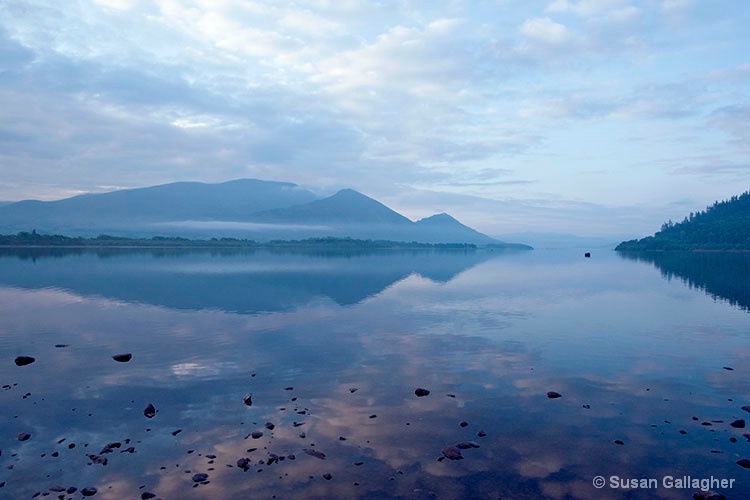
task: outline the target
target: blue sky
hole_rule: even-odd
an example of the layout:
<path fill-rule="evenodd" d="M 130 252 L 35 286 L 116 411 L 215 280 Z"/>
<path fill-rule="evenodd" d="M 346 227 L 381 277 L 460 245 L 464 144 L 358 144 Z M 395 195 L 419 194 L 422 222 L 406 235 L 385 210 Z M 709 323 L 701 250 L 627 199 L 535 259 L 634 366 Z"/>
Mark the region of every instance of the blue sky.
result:
<path fill-rule="evenodd" d="M 348 186 L 378 199 L 415 220 L 444 210 L 491 236 L 520 231 L 548 231 L 630 238 L 653 233 L 667 217 L 674 219 L 750 188 L 750 9 L 743 0 L 525 0 L 427 1 L 301 0 L 297 2 L 221 0 L 99 0 L 66 2 L 3 0 L 0 13 L 0 200 L 55 199 L 77 194 L 189 180 L 216 182 L 245 177 L 296 182 L 323 195 Z"/>

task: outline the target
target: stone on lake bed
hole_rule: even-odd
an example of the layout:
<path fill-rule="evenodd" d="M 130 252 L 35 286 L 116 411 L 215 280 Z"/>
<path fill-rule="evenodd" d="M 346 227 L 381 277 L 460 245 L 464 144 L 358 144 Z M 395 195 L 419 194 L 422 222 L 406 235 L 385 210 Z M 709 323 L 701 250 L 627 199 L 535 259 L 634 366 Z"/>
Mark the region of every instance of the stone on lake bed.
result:
<path fill-rule="evenodd" d="M 478 448 L 481 446 L 480 445 L 472 441 L 464 441 L 466 442 L 461 442 L 455 445 L 457 449 L 463 449 Z"/>
<path fill-rule="evenodd" d="M 263 436 L 263 432 L 259 431 L 255 431 L 251 433 L 251 437 L 254 439 L 258 439 L 262 437 Z"/>
<path fill-rule="evenodd" d="M 156 410 L 153 404 L 149 403 L 144 410 L 144 414 L 147 418 L 151 418 L 155 416 L 156 412 Z"/>
<path fill-rule="evenodd" d="M 122 354 L 117 354 L 112 356 L 113 359 L 118 362 L 129 362 L 132 358 L 132 354 L 130 353 L 124 353 Z"/>
<path fill-rule="evenodd" d="M 747 412 L 750 412 L 750 405 L 745 405 L 747 406 L 742 406 L 741 409 Z"/>
<path fill-rule="evenodd" d="M 453 460 L 458 460 L 463 459 L 461 452 L 457 447 L 452 446 L 448 446 L 443 448 L 441 452 L 444 457 Z"/>
<path fill-rule="evenodd" d="M 417 388 L 415 391 L 415 395 L 418 397 L 422 397 L 426 396 L 430 394 L 430 391 L 426 389 L 422 388 Z"/>
<path fill-rule="evenodd" d="M 323 478 L 327 480 L 331 480 L 332 479 L 332 475 L 329 473 L 325 473 L 324 475 L 323 473 Z"/>
<path fill-rule="evenodd" d="M 551 399 L 554 399 L 562 397 L 563 396 L 559 393 L 554 391 L 550 391 L 548 392 L 547 393 L 547 397 Z"/>
<path fill-rule="evenodd" d="M 244 404 L 248 406 L 252 406 L 252 394 L 245 394 L 247 395 L 243 396 L 243 400 Z"/>
<path fill-rule="evenodd" d="M 97 493 L 97 489 L 93 487 L 82 488 L 81 493 L 84 496 L 90 497 L 88 496 L 93 496 Z"/>
<path fill-rule="evenodd" d="M 19 356 L 15 358 L 15 364 L 18 366 L 23 366 L 28 365 L 35 362 L 35 358 L 30 356 Z"/>
<path fill-rule="evenodd" d="M 326 458 L 326 454 L 322 452 L 316 450 L 310 449 L 304 449 L 304 452 L 309 455 L 319 459 L 324 459 Z"/>
<path fill-rule="evenodd" d="M 28 433 L 22 432 L 17 435 L 17 439 L 20 441 L 27 441 L 32 436 Z"/>
<path fill-rule="evenodd" d="M 208 474 L 204 473 L 197 473 L 192 476 L 192 480 L 196 483 L 199 483 L 207 480 L 208 478 Z"/>
<path fill-rule="evenodd" d="M 750 459 L 742 459 L 736 462 L 736 463 L 742 467 L 745 468 L 750 469 Z"/>
<path fill-rule="evenodd" d="M 745 420 L 743 419 L 739 419 L 730 423 L 730 427 L 731 426 L 735 428 L 745 428 Z"/>

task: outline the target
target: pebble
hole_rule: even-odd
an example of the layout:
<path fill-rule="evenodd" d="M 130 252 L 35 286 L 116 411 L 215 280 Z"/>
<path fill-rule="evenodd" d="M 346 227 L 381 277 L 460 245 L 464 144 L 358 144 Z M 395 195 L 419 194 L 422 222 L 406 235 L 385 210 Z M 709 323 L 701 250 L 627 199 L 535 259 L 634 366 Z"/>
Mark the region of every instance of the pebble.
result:
<path fill-rule="evenodd" d="M 132 358 L 132 354 L 130 353 L 123 353 L 125 354 L 121 354 L 113 355 L 112 357 L 115 361 L 120 362 L 129 362 Z"/>
<path fill-rule="evenodd" d="M 252 394 L 245 394 L 247 395 L 243 396 L 243 400 L 244 404 L 248 406 L 252 406 Z"/>
<path fill-rule="evenodd" d="M 151 418 L 155 416 L 156 412 L 156 410 L 153 404 L 149 403 L 144 410 L 144 414 L 147 418 Z"/>
<path fill-rule="evenodd" d="M 750 459 L 742 459 L 736 462 L 736 463 L 741 466 L 741 467 L 750 469 Z"/>
<path fill-rule="evenodd" d="M 143 492 L 141 495 L 141 499 L 144 500 L 148 500 L 156 497 L 156 495 L 150 492 Z"/>
<path fill-rule="evenodd" d="M 27 441 L 32 436 L 28 433 L 22 432 L 17 435 L 17 439 L 20 441 Z"/>
<path fill-rule="evenodd" d="M 743 419 L 739 419 L 730 423 L 730 427 L 731 426 L 735 428 L 745 428 L 745 420 Z"/>
<path fill-rule="evenodd" d="M 562 397 L 563 396 L 559 393 L 554 391 L 550 391 L 548 392 L 547 393 L 547 397 L 551 399 L 554 399 Z"/>
<path fill-rule="evenodd" d="M 332 475 L 329 473 L 325 473 L 324 475 L 323 473 L 323 478 L 327 480 L 331 480 L 332 479 Z"/>
<path fill-rule="evenodd" d="M 426 396 L 430 394 L 430 391 L 426 389 L 422 388 L 417 388 L 415 391 L 415 395 L 418 397 L 422 397 Z"/>
<path fill-rule="evenodd" d="M 208 478 L 208 474 L 204 473 L 198 473 L 192 476 L 192 480 L 197 483 L 199 483 L 207 480 Z"/>
<path fill-rule="evenodd" d="M 97 489 L 93 487 L 86 487 L 81 490 L 81 494 L 88 497 L 93 496 L 97 493 Z"/>
<path fill-rule="evenodd" d="M 468 426 L 469 425 L 468 422 L 464 421 L 463 421 L 458 425 L 463 428 Z"/>
<path fill-rule="evenodd" d="M 19 356 L 15 358 L 15 364 L 18 366 L 23 366 L 28 365 L 35 362 L 35 358 L 34 357 L 26 356 Z"/>
<path fill-rule="evenodd" d="M 326 454 L 322 452 L 316 450 L 310 449 L 305 449 L 304 452 L 309 455 L 316 458 L 320 459 L 324 459 L 326 458 Z"/>
<path fill-rule="evenodd" d="M 443 456 L 451 460 L 458 460 L 463 459 L 461 452 L 457 447 L 451 446 L 444 447 L 441 452 Z"/>
<path fill-rule="evenodd" d="M 251 437 L 254 439 L 258 439 L 263 436 L 263 432 L 259 431 L 254 431 L 253 433 L 252 431 Z"/>
<path fill-rule="evenodd" d="M 467 441 L 465 442 L 461 442 L 455 445 L 457 449 L 463 449 L 478 448 L 481 446 L 480 445 L 472 441 Z"/>

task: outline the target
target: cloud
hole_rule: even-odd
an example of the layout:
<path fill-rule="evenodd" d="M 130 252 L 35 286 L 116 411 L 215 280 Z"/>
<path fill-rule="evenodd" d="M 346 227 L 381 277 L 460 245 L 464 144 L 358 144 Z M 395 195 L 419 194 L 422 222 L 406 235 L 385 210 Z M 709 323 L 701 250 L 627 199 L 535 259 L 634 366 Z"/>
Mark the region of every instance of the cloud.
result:
<path fill-rule="evenodd" d="M 521 33 L 533 41 L 551 45 L 558 45 L 563 44 L 569 41 L 571 36 L 566 27 L 559 23 L 554 22 L 549 17 L 543 18 L 536 18 L 528 20 L 521 25 L 520 29 Z"/>

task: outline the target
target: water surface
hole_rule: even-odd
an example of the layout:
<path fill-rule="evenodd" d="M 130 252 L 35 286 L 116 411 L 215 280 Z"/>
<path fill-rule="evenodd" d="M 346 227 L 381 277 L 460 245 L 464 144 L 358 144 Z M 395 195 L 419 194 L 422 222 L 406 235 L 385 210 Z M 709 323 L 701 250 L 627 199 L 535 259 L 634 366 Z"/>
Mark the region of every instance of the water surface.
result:
<path fill-rule="evenodd" d="M 627 258 L 605 250 L 586 260 L 580 252 L 386 252 L 351 254 L 248 251 L 24 251 L 0 253 L 0 440 L 0 496 L 27 498 L 56 486 L 97 487 L 96 498 L 140 498 L 145 491 L 167 498 L 691 498 L 696 489 L 663 488 L 662 477 L 735 478 L 733 488 L 715 489 L 730 498 L 750 498 L 750 472 L 735 463 L 750 456 L 749 431 L 729 424 L 750 415 L 740 407 L 750 404 L 750 349 L 746 255 L 693 258 Z M 658 478 L 657 490 L 594 488 L 594 477 Z M 445 447 L 469 441 L 480 446 L 462 450 L 463 460 L 439 460 Z M 37 358 L 32 365 L 17 367 L 13 360 L 20 354 Z M 132 352 L 132 361 L 118 364 L 111 355 Z M 142 411 L 151 402 L 159 412 L 149 420 Z M 80 493 L 54 493 L 51 497 L 81 498 Z M 209 474 L 205 485 L 192 480 L 197 473 Z M 241 458 L 250 459 L 247 472 L 236 466 Z M 428 388 L 430 395 L 417 398 L 415 388 Z M 108 443 L 121 443 L 109 453 L 101 453 Z M 91 455 L 108 458 L 106 466 L 95 462 Z M 563 397 L 549 400 L 547 391 L 559 392 Z M 322 460 L 304 450 L 323 452 Z M 252 407 L 242 400 L 251 393 Z"/>

